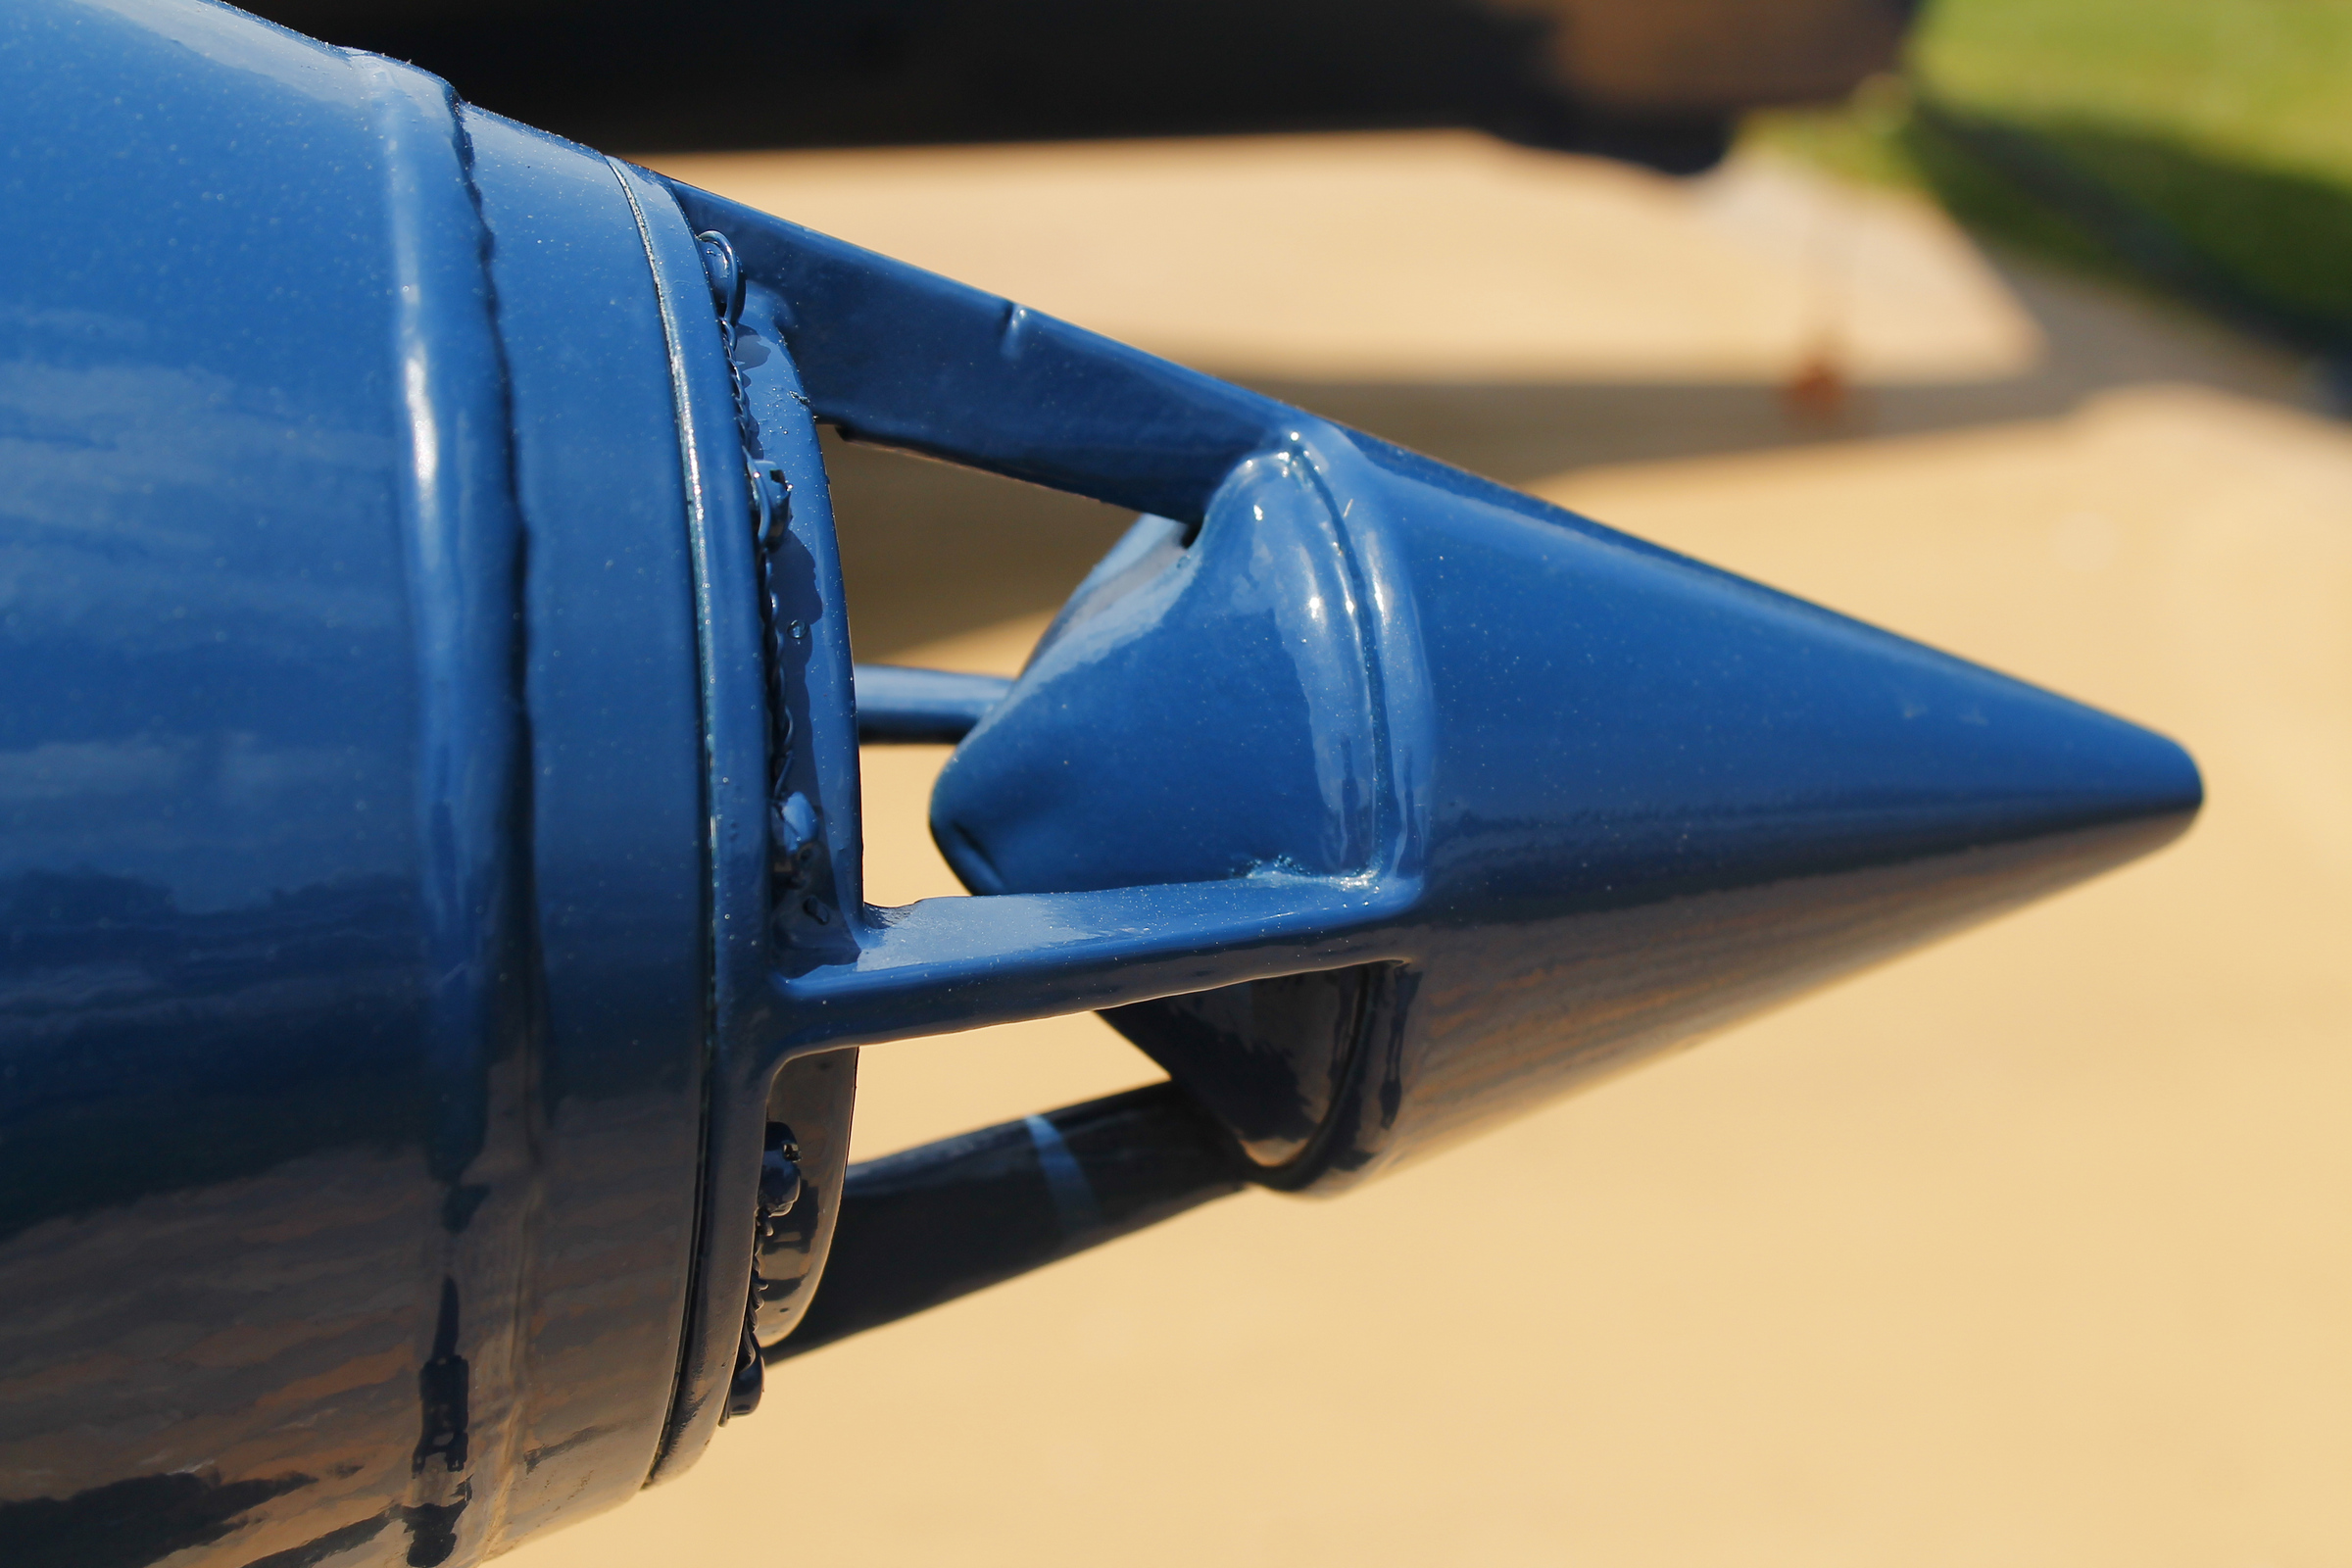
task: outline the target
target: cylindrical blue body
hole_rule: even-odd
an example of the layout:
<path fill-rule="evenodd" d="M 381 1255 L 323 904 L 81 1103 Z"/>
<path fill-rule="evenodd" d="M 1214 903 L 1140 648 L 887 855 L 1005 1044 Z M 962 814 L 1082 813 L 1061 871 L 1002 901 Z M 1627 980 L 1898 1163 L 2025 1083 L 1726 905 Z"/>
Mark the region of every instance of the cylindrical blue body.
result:
<path fill-rule="evenodd" d="M 673 203 L 637 210 L 619 170 L 590 152 L 456 105 L 440 82 L 403 66 L 332 50 L 195 0 L 103 8 L 28 0 L 0 18 L 0 89 L 8 129 L 0 216 L 0 1558 L 21 1562 L 387 1562 L 463 1561 L 644 1485 L 669 1429 L 695 1255 L 713 1004 L 712 852 L 708 825 L 697 504 L 743 507 L 740 472 L 699 497 L 679 438 L 683 387 L 647 246 L 693 247 Z M 707 297 L 690 311 L 721 353 Z"/>

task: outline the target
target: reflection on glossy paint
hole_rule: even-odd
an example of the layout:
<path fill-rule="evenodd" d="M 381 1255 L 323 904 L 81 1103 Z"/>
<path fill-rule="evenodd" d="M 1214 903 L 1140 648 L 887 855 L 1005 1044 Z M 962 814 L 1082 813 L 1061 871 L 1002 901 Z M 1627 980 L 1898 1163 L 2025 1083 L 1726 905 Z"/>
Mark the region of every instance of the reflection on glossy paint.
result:
<path fill-rule="evenodd" d="M 2173 743 L 2064 700 L 1531 504 L 1499 505 L 1473 482 L 1345 460 L 1377 443 L 1327 430 L 1301 449 L 1318 453 L 1348 498 L 1343 541 L 1321 557 L 1284 551 L 1283 511 L 1251 491 L 1252 569 L 1218 575 L 1218 505 L 1186 562 L 1166 569 L 1183 593 L 1225 607 L 1317 597 L 1314 560 L 1370 557 L 1408 594 L 1415 631 L 1367 626 L 1352 648 L 1381 648 L 1379 722 L 1350 727 L 1434 737 L 1412 810 L 1399 810 L 1368 744 L 1328 754 L 1345 762 L 1347 799 L 1384 798 L 1392 843 L 1362 859 L 1399 866 L 1426 844 L 1420 876 L 1390 874 L 1411 913 L 1357 951 L 1403 960 L 1414 978 L 1350 1010 L 1346 1040 L 1291 1004 L 1307 978 L 1137 1004 L 1105 1015 L 1217 1109 L 1239 1142 L 1288 1185 L 1350 1179 L 1615 1067 L 1690 1039 L 1768 1002 L 2143 851 L 2179 831 L 2201 798 L 2195 768 Z M 1330 867 L 1323 811 L 1289 805 L 1282 766 L 1302 725 L 1293 711 L 1232 684 L 1249 658 L 1223 636 L 1215 674 L 1190 663 L 1181 640 L 1152 645 L 1150 658 L 1090 661 L 1086 684 L 1063 680 L 1049 646 L 942 774 L 933 810 L 952 862 L 974 884 L 1005 892 L 1209 880 L 1263 863 Z M 1298 679 L 1323 713 L 1350 711 L 1364 690 L 1359 662 L 1285 642 Z M 1384 681 L 1389 656 L 1411 649 L 1409 678 Z"/>

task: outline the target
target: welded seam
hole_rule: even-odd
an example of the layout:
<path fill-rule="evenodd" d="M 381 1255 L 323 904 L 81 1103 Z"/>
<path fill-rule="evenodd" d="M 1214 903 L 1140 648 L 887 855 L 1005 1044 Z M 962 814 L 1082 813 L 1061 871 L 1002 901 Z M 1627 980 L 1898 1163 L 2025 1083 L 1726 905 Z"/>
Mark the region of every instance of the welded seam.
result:
<path fill-rule="evenodd" d="M 679 333 L 679 306 L 661 268 L 651 224 L 621 161 L 608 158 L 643 242 L 662 318 L 677 430 L 694 579 L 698 666 L 697 698 L 703 753 L 700 785 L 705 830 L 705 872 L 702 882 L 702 923 L 710 941 L 704 980 L 705 1034 L 702 1045 L 700 1118 L 697 1142 L 697 1182 L 693 1209 L 695 1229 L 672 1391 L 684 1389 L 692 1376 L 697 1344 L 694 1328 L 707 1284 L 703 1276 L 710 1189 L 711 1122 L 719 1029 L 719 943 L 716 884 L 721 858 L 711 782 L 717 761 L 713 746 L 710 707 L 718 673 L 710 636 L 712 597 L 706 478 L 703 474 L 689 382 Z M 670 1456 L 677 1431 L 674 1397 L 648 1477 L 659 1473 Z"/>
<path fill-rule="evenodd" d="M 443 1187 L 441 1236 L 427 1267 L 425 1317 L 432 1325 L 417 1376 L 420 1430 L 400 1515 L 411 1536 L 407 1561 L 420 1568 L 492 1550 L 501 1526 L 524 1389 L 528 1233 L 537 1205 L 537 1141 L 530 1123 L 539 1036 L 533 983 L 538 967 L 528 861 L 529 788 L 522 630 L 524 538 L 514 490 L 509 390 L 470 147 L 447 84 L 399 63 L 357 53 L 349 57 L 367 85 L 381 153 L 392 279 L 392 329 L 407 448 L 401 495 L 412 620 L 419 659 L 420 833 L 430 969 L 428 1070 L 438 1110 L 425 1147 L 428 1173 Z"/>
<path fill-rule="evenodd" d="M 1335 490 L 1317 450 L 1302 431 L 1292 431 L 1288 448 L 1319 495 L 1350 598 L 1350 613 L 1364 670 L 1373 732 L 1371 749 L 1376 771 L 1373 789 L 1375 837 L 1387 840 L 1372 852 L 1379 857 L 1373 875 L 1395 875 L 1408 826 L 1401 819 L 1390 820 L 1398 792 L 1386 655 L 1372 584 L 1358 557 L 1347 518 L 1354 498 L 1344 501 Z"/>

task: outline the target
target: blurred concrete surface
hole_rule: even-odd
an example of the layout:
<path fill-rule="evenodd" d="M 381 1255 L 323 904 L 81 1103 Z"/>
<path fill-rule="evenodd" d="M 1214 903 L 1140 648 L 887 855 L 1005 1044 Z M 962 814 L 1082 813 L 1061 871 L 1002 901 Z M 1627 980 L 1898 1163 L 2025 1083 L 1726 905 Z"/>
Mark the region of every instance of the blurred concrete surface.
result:
<path fill-rule="evenodd" d="M 684 1480 L 514 1555 L 517 1568 L 695 1568 L 746 1560 L 872 1564 L 1525 1564 L 2325 1565 L 2352 1560 L 2352 430 L 2301 411 L 2301 369 L 2151 306 L 1992 267 L 1928 212 L 1748 164 L 1693 188 L 1439 136 L 1162 148 L 1127 176 L 1114 149 L 673 162 L 677 172 L 1256 382 L 1658 540 L 2169 730 L 2200 757 L 2212 802 L 2194 834 L 2162 857 L 1830 992 L 1331 1204 L 1250 1194 L 943 1310 L 792 1362 Z M 926 464 L 837 452 L 861 652 L 1007 671 L 1119 517 Z M 857 1142 L 864 1154 L 1150 1079 L 1150 1065 L 1091 1018 L 954 1036 L 867 1053 Z M 935 748 L 867 754 L 869 884 L 881 901 L 955 892 L 920 827 Z M 1815 352 L 1825 314 L 1856 383 L 1841 407 L 1793 413 L 1777 385 Z M 1344 170 L 1345 201 L 1309 176 Z"/>

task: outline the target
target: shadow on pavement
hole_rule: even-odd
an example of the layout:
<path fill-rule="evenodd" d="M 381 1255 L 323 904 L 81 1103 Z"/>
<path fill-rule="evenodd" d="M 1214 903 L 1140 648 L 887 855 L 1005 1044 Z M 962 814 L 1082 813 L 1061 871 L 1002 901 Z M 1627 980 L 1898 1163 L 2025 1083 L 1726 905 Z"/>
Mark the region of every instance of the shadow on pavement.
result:
<path fill-rule="evenodd" d="M 2352 192 L 2337 182 L 2229 158 L 2129 126 L 2077 119 L 2035 123 L 1972 112 L 1923 97 L 1902 135 L 1907 149 L 1946 209 L 1977 230 L 2098 271 L 2119 272 L 2194 302 L 2228 323 L 2290 349 L 2352 361 Z"/>
<path fill-rule="evenodd" d="M 2158 382 L 2199 384 L 2268 401 L 2307 406 L 2318 390 L 2301 363 L 2162 303 L 2034 269 L 2005 266 L 2006 280 L 2041 327 L 2049 349 L 2033 373 L 1999 380 L 1859 386 L 1834 417 L 1796 410 L 1779 386 L 1750 382 L 1410 383 L 1247 379 L 1259 390 L 1315 413 L 1523 489 L 1577 468 L 1850 441 L 2054 418 L 2105 389 Z M 1129 522 L 1129 513 L 1009 480 L 826 436 L 858 657 L 881 661 L 923 643 L 1054 609 Z"/>

